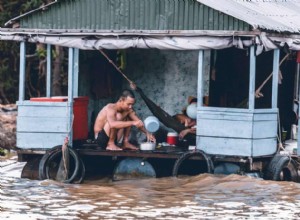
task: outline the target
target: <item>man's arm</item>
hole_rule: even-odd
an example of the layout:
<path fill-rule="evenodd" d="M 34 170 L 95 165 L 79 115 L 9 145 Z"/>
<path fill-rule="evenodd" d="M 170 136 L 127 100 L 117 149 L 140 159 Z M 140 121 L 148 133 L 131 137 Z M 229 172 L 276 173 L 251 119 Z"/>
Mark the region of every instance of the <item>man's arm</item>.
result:
<path fill-rule="evenodd" d="M 139 129 L 140 130 L 145 134 L 146 134 L 147 138 L 147 142 L 148 141 L 156 142 L 156 140 L 154 136 L 145 129 L 144 124 L 142 121 L 142 126 L 137 126 Z M 141 121 L 134 111 L 133 111 L 128 115 L 131 120 L 136 121 Z"/>
<path fill-rule="evenodd" d="M 182 139 L 189 133 L 196 134 L 196 128 L 188 128 L 184 130 L 182 130 L 179 134 L 179 138 Z"/>
<path fill-rule="evenodd" d="M 140 130 L 146 134 L 147 132 L 145 128 L 144 129 L 144 124 L 140 118 L 136 115 L 135 111 L 131 111 L 128 115 L 128 118 L 133 121 L 140 121 L 141 123 L 142 124 L 138 124 L 141 126 L 137 126 Z"/>
<path fill-rule="evenodd" d="M 138 127 L 144 124 L 140 121 L 118 121 L 116 117 L 116 110 L 112 108 L 108 108 L 106 109 L 107 113 L 107 121 L 111 129 L 112 128 L 119 129 L 124 128 L 131 127 L 129 126 L 134 126 Z"/>

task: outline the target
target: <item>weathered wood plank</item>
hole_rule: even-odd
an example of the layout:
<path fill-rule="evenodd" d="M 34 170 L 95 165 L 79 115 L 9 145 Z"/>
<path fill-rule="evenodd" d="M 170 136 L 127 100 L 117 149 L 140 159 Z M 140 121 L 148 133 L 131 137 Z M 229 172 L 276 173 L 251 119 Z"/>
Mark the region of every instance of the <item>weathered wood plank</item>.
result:
<path fill-rule="evenodd" d="M 269 155 L 275 154 L 277 150 L 277 140 L 275 136 L 274 138 L 262 139 L 254 139 L 253 142 L 253 147 L 252 156 L 256 156 Z"/>
<path fill-rule="evenodd" d="M 252 140 L 250 139 L 225 138 L 206 137 L 200 136 L 202 137 L 198 138 L 197 145 L 197 149 L 203 150 L 205 152 L 209 154 L 227 155 L 230 156 L 251 156 L 252 152 L 251 150 L 252 148 Z"/>
<path fill-rule="evenodd" d="M 54 132 L 52 133 L 67 132 L 68 128 L 69 118 L 65 117 L 53 117 L 50 115 L 47 117 L 22 117 L 18 116 L 17 119 L 17 131 L 20 132 Z"/>
<path fill-rule="evenodd" d="M 277 113 L 254 113 L 253 118 L 254 121 L 276 121 L 277 123 Z"/>
<path fill-rule="evenodd" d="M 50 106 L 54 107 L 52 106 L 63 107 L 67 107 L 67 103 L 66 101 L 64 102 L 47 102 L 31 101 L 27 100 L 25 101 L 18 101 L 17 104 L 18 108 L 20 106 Z M 60 97 L 56 96 L 51 98 L 60 98 L 64 99 L 63 98 L 67 99 L 67 97 L 66 96 L 62 96 Z"/>
<path fill-rule="evenodd" d="M 21 117 L 65 117 L 68 115 L 68 111 L 69 111 L 67 106 L 52 106 L 46 105 L 48 106 L 34 105 L 27 105 L 25 106 L 18 106 L 18 116 Z"/>
<path fill-rule="evenodd" d="M 239 121 L 253 121 L 253 114 L 247 113 L 231 113 L 223 112 L 225 113 L 219 112 L 210 112 L 198 111 L 197 114 L 197 118 L 200 120 L 204 120 L 208 119 L 215 120 L 222 120 Z"/>
<path fill-rule="evenodd" d="M 64 139 L 67 135 L 67 133 L 29 133 L 17 132 L 17 147 L 24 149 L 35 149 L 33 148 L 40 149 L 49 149 L 57 145 L 58 145 L 62 144 Z"/>
<path fill-rule="evenodd" d="M 197 135 L 204 136 L 217 137 L 221 137 L 242 138 L 251 138 L 252 136 L 252 128 L 253 122 L 251 121 L 242 121 L 220 120 L 211 120 L 201 119 L 201 120 L 197 122 Z"/>
<path fill-rule="evenodd" d="M 257 121 L 253 123 L 253 137 L 254 139 L 263 138 L 276 138 L 277 134 L 277 121 Z"/>

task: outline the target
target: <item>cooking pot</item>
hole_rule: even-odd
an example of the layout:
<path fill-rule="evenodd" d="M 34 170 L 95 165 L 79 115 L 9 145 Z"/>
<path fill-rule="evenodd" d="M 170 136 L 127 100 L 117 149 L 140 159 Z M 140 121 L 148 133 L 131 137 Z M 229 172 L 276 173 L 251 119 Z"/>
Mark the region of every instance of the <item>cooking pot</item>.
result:
<path fill-rule="evenodd" d="M 140 146 L 140 150 L 154 150 L 156 146 L 156 143 L 152 142 L 143 142 L 145 143 L 141 143 Z"/>

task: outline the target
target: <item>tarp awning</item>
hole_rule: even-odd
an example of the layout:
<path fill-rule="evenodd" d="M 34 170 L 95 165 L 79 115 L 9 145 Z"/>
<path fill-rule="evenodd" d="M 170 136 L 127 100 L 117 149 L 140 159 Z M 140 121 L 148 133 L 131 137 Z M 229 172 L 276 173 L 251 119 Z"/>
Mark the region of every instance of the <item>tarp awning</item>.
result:
<path fill-rule="evenodd" d="M 0 40 L 28 41 L 34 43 L 39 43 L 63 46 L 77 48 L 84 50 L 107 49 L 116 49 L 139 48 L 143 49 L 152 48 L 166 50 L 184 50 L 217 49 L 222 49 L 231 47 L 244 48 L 254 44 L 257 44 L 257 54 L 259 54 L 263 49 L 267 51 L 270 50 L 285 46 L 292 50 L 300 50 L 300 35 L 299 38 L 268 36 L 263 32 L 259 35 L 250 37 L 228 36 L 152 36 L 75 36 L 55 36 L 33 35 L 17 35 L 9 33 L 4 35 L 0 30 Z"/>

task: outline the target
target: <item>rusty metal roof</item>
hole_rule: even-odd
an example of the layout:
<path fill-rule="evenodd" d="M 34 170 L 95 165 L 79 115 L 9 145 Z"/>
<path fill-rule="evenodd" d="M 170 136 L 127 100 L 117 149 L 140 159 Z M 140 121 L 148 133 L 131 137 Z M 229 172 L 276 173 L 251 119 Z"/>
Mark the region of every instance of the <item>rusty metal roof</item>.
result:
<path fill-rule="evenodd" d="M 228 15 L 232 16 L 249 24 L 255 29 L 267 30 L 274 31 L 283 32 L 300 33 L 300 0 L 196 0 L 199 2 L 210 7 L 220 11 Z"/>

